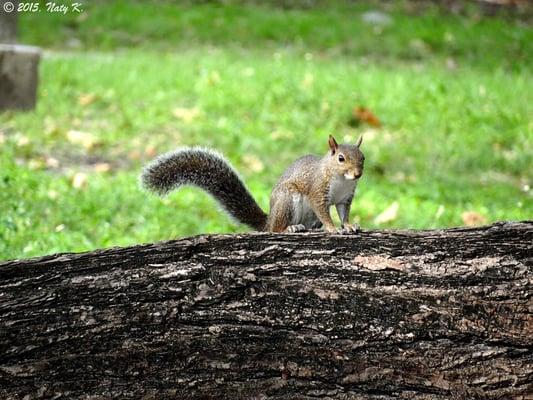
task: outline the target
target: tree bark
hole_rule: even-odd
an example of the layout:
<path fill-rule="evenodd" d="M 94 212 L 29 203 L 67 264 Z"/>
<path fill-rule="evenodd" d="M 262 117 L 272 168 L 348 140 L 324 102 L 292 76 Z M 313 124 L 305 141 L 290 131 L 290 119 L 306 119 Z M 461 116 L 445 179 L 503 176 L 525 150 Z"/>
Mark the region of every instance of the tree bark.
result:
<path fill-rule="evenodd" d="M 0 399 L 66 398 L 71 399 L 141 398 L 146 399 L 456 399 L 533 399 L 533 253 L 533 221 L 518 223 L 500 223 L 482 228 L 423 231 L 366 231 L 350 236 L 311 233 L 284 235 L 262 233 L 204 236 L 127 248 L 116 248 L 81 254 L 64 254 L 0 264 Z"/>
<path fill-rule="evenodd" d="M 17 39 L 18 21 L 18 0 L 0 0 L 0 43 L 15 43 Z"/>
<path fill-rule="evenodd" d="M 36 103 L 38 80 L 38 66 L 40 58 L 40 49 L 32 46 L 17 45 L 18 12 L 19 0 L 0 0 L 0 111 L 11 109 L 30 110 L 34 108 Z"/>

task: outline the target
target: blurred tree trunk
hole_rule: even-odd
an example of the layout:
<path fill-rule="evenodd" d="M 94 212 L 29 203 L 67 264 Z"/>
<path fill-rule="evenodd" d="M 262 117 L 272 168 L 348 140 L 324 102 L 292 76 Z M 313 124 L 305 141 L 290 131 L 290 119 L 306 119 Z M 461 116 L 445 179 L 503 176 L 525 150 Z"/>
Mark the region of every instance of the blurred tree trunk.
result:
<path fill-rule="evenodd" d="M 6 109 L 18 109 L 29 110 L 34 108 L 36 103 L 38 80 L 38 66 L 40 58 L 40 50 L 36 47 L 17 45 L 17 33 L 18 15 L 17 11 L 19 2 L 15 0 L 0 0 L 0 111 Z"/>
<path fill-rule="evenodd" d="M 423 231 L 366 231 L 351 237 L 313 233 L 286 235 L 263 234 L 203 236 L 155 244 L 8 262 L 0 266 L 0 399 L 38 398 L 249 399 L 532 399 L 533 390 L 533 265 L 532 261 L 533 223 L 501 223 L 482 228 Z"/>
<path fill-rule="evenodd" d="M 11 1 L 4 0 L 0 0 L 0 43 L 15 43 L 17 38 L 17 33 L 18 15 L 16 11 L 19 2 L 15 0 Z M 14 8 L 12 12 L 8 12 L 10 4 L 12 4 Z"/>

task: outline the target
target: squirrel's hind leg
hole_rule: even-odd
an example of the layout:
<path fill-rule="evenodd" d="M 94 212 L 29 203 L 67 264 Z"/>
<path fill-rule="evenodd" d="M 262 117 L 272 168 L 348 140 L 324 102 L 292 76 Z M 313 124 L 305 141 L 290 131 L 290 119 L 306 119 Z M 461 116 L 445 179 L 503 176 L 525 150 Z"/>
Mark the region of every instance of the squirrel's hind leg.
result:
<path fill-rule="evenodd" d="M 271 208 L 267 219 L 266 230 L 272 232 L 277 232 L 279 233 L 286 232 L 291 224 L 293 215 L 293 210 L 291 194 L 287 191 L 283 190 L 278 190 L 272 194 L 270 204 Z"/>

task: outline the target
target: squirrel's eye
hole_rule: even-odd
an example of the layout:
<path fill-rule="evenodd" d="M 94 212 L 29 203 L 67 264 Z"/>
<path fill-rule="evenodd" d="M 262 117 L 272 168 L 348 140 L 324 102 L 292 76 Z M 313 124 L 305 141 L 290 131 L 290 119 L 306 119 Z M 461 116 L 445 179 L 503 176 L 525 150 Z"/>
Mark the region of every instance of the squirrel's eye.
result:
<path fill-rule="evenodd" d="M 344 156 L 341 154 L 340 154 L 338 158 L 339 162 L 344 162 L 345 160 Z"/>

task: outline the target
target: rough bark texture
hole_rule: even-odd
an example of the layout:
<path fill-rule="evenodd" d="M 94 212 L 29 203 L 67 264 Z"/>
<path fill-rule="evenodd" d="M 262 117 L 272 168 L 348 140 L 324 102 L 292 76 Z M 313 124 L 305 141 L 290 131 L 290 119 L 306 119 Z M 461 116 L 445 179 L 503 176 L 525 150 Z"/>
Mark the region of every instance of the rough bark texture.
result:
<path fill-rule="evenodd" d="M 0 110 L 7 109 L 31 109 L 35 107 L 38 82 L 38 66 L 40 58 L 40 49 L 30 46 L 0 44 Z"/>
<path fill-rule="evenodd" d="M 255 399 L 533 399 L 533 265 L 532 260 L 533 222 L 498 224 L 484 228 L 429 231 L 366 231 L 352 237 L 319 233 L 284 235 L 260 234 L 204 236 L 149 245 L 7 262 L 0 266 L 0 399 L 38 398 Z"/>

